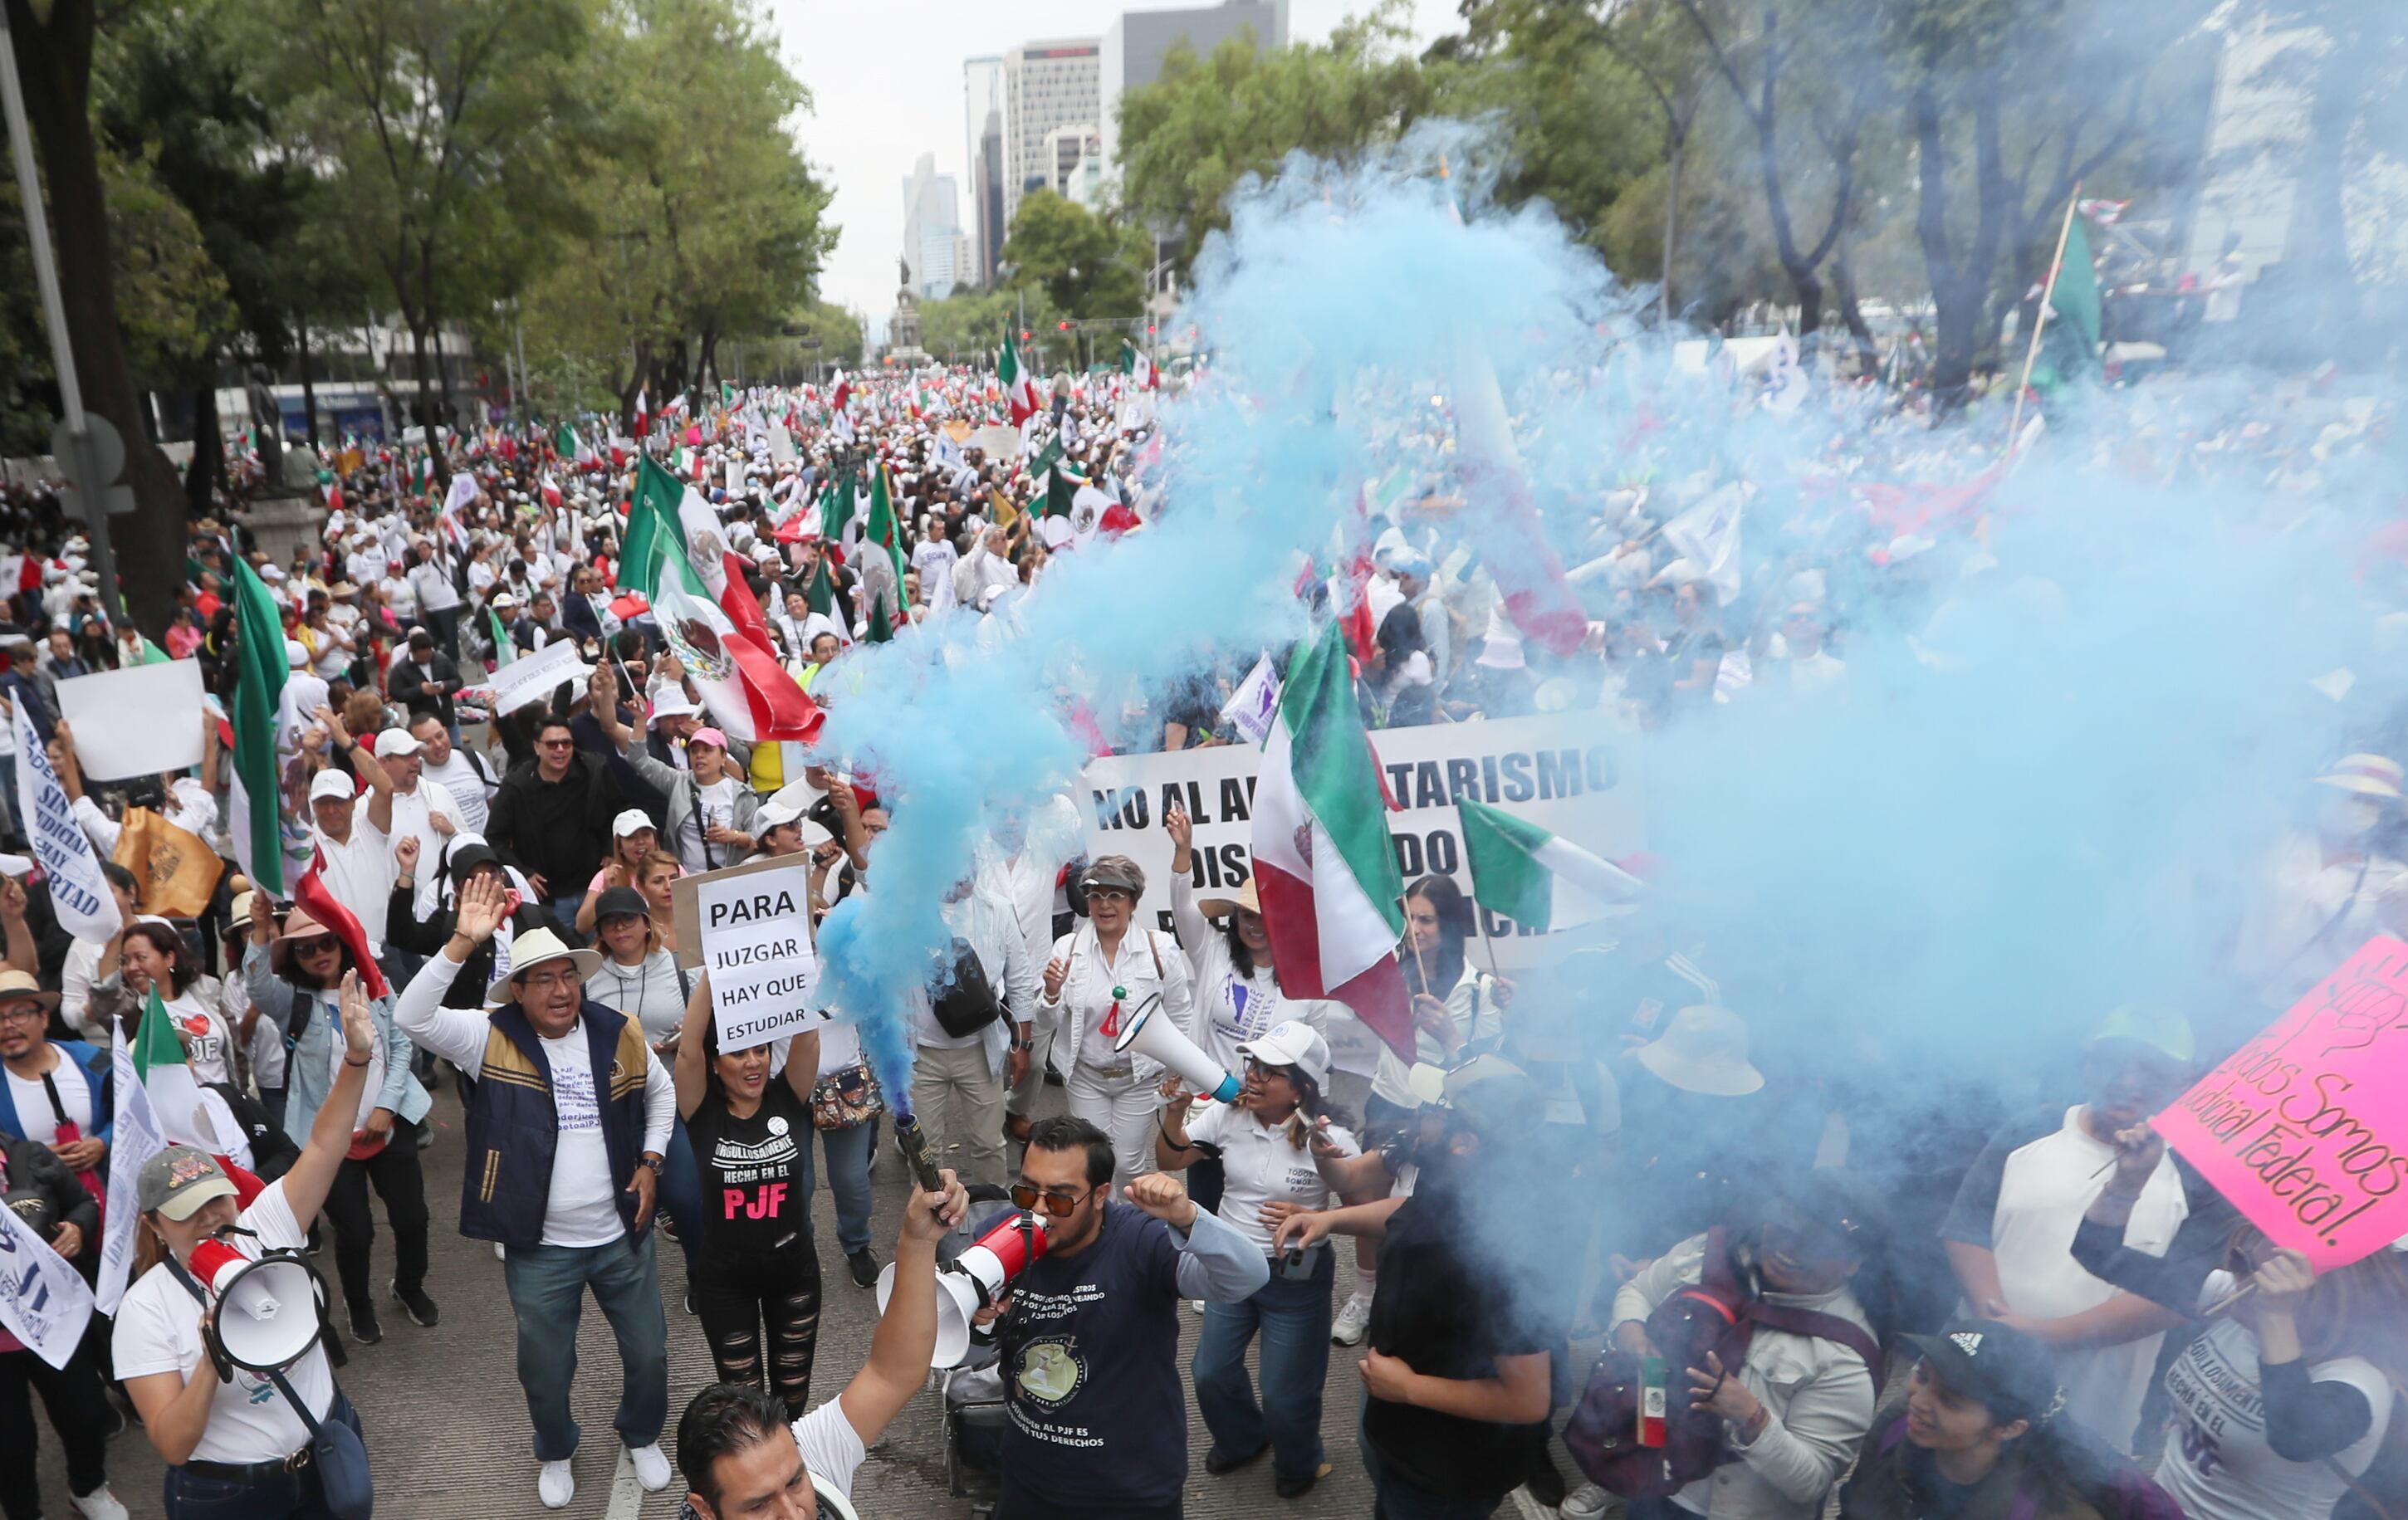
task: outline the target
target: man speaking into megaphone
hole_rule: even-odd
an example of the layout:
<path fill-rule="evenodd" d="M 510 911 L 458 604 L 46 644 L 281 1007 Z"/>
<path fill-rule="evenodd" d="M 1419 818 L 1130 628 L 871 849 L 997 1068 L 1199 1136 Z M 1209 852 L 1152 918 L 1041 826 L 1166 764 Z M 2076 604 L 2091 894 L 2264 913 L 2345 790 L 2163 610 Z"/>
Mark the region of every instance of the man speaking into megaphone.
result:
<path fill-rule="evenodd" d="M 128 1288 L 119 1308 L 112 1342 L 114 1363 L 151 1442 L 165 1461 L 165 1511 L 170 1520 L 196 1513 L 197 1492 L 209 1494 L 209 1513 L 233 1512 L 226 1485 L 240 1488 L 239 1513 L 254 1516 L 356 1514 L 360 1493 L 330 1493 L 329 1485 L 365 1479 L 364 1453 L 355 1471 L 322 1472 L 321 1427 L 346 1427 L 357 1447 L 359 1417 L 336 1384 L 319 1337 L 316 1302 L 278 1303 L 273 1313 L 291 1325 L 291 1359 L 268 1353 L 276 1321 L 255 1317 L 265 1302 L 258 1293 L 219 1295 L 238 1266 L 211 1264 L 211 1257 L 258 1258 L 265 1249 L 301 1250 L 352 1141 L 352 1126 L 378 1038 L 366 994 L 353 972 L 343 977 L 340 998 L 344 1059 L 302 1152 L 284 1175 L 244 1199 L 254 1179 L 232 1177 L 215 1158 L 188 1145 L 169 1145 L 143 1163 L 136 1187 L 142 1229 L 154 1238 L 162 1259 Z M 222 1336 L 244 1314 L 245 1349 L 229 1364 Z"/>

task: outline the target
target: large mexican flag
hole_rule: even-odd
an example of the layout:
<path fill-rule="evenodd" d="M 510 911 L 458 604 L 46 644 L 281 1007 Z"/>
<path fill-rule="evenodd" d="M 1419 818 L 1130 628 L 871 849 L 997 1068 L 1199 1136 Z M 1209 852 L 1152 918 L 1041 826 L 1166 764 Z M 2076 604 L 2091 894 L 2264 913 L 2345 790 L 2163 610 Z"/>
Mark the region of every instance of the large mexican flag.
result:
<path fill-rule="evenodd" d="M 1473 897 L 1482 906 L 1536 930 L 1564 929 L 1598 920 L 1615 907 L 1634 902 L 1644 894 L 1643 883 L 1617 866 L 1536 825 L 1467 796 L 1458 800 L 1466 857 L 1471 878 Z"/>
<path fill-rule="evenodd" d="M 1341 1000 L 1406 1062 L 1415 1058 L 1415 1040 L 1397 949 L 1404 927 L 1401 881 L 1387 827 L 1376 761 L 1352 692 L 1343 634 L 1335 623 L 1296 654 L 1283 687 L 1276 721 L 1266 744 L 1255 800 L 1252 851 L 1261 909 L 1287 997 Z"/>

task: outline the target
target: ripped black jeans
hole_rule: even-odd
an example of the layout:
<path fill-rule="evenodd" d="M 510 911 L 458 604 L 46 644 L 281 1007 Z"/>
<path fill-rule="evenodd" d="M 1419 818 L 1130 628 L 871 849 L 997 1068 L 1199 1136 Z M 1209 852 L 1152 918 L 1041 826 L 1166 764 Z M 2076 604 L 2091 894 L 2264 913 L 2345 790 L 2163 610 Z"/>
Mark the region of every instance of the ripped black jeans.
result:
<path fill-rule="evenodd" d="M 715 1249 L 703 1253 L 699 1269 L 689 1279 L 696 1309 L 720 1381 L 767 1388 L 784 1401 L 794 1418 L 806 1412 L 816 1344 L 822 1291 L 820 1266 L 811 1234 L 806 1230 L 770 1251 L 736 1253 Z"/>

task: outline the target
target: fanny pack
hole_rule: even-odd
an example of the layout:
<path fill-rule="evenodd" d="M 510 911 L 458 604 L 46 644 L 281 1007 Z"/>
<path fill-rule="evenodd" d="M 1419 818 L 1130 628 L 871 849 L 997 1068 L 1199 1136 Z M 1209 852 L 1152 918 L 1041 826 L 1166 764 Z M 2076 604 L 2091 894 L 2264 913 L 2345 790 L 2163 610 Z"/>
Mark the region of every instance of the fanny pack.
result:
<path fill-rule="evenodd" d="M 958 1039 L 980 1032 L 1003 1015 L 1002 1006 L 976 952 L 967 939 L 955 935 L 951 941 L 952 965 L 949 982 L 932 994 L 931 1004 L 934 1018 L 946 1036 Z"/>

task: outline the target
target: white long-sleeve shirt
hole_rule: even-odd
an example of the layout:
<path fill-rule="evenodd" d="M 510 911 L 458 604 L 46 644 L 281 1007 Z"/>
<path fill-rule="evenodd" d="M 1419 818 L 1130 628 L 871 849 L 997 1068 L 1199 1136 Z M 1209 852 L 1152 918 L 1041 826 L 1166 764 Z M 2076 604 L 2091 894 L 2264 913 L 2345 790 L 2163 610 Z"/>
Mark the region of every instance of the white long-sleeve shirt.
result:
<path fill-rule="evenodd" d="M 624 1236 L 600 1123 L 599 1104 L 608 1099 L 605 1085 L 593 1072 L 585 1033 L 580 1026 L 561 1039 L 540 1037 L 552 1075 L 552 1098 L 561 1125 L 547 1197 L 542 1243 L 589 1248 Z M 480 1011 L 442 1007 L 441 999 L 464 964 L 451 957 L 448 948 L 428 960 L 394 1005 L 394 1021 L 420 1046 L 450 1060 L 473 1080 L 481 1074 L 482 1058 L 492 1028 L 489 1015 Z M 646 1061 L 644 1152 L 665 1154 L 675 1119 L 674 1087 L 669 1073 L 648 1050 Z"/>
<path fill-rule="evenodd" d="M 1059 998 L 1040 1005 L 1054 1012 L 1056 1033 L 1049 1055 L 1050 1063 L 1067 1078 L 1082 1060 L 1109 1071 L 1129 1061 L 1135 1077 L 1151 1083 L 1161 1075 L 1159 1063 L 1111 1053 L 1101 1032 L 1113 1003 L 1119 1001 L 1123 1018 L 1132 1016 L 1152 993 L 1162 994 L 1162 1011 L 1191 1036 L 1192 977 L 1188 962 L 1174 938 L 1132 926 L 1123 936 L 1116 956 L 1105 956 L 1092 923 L 1083 923 L 1055 942 L 1051 955 L 1069 963 Z M 1113 988 L 1120 987 L 1125 996 L 1115 1000 Z"/>
<path fill-rule="evenodd" d="M 958 900 L 944 904 L 941 911 L 949 930 L 970 944 L 989 982 L 1009 1012 L 981 1030 L 960 1037 L 947 1035 L 935 1019 L 932 1001 L 924 988 L 911 997 L 911 1019 L 915 1042 L 925 1047 L 951 1049 L 983 1046 L 992 1072 L 1001 1073 L 1012 1036 L 1011 1024 L 1035 1021 L 1041 982 L 1028 954 L 1011 906 L 993 892 L 981 886 Z"/>

